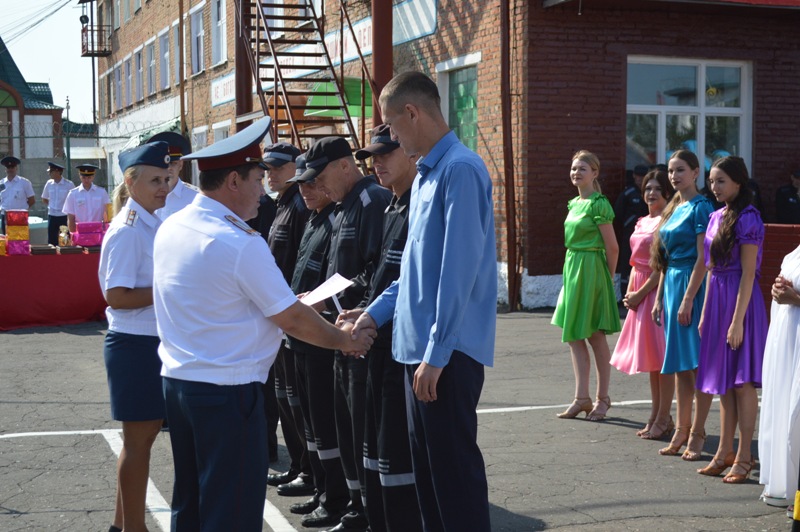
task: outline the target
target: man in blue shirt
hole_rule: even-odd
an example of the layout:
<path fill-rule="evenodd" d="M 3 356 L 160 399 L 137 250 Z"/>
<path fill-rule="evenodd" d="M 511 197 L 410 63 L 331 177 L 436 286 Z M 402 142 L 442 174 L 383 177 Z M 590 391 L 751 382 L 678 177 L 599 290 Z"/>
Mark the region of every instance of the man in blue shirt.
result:
<path fill-rule="evenodd" d="M 358 319 L 355 328 L 380 326 L 393 319 L 393 358 L 406 365 L 409 425 L 414 473 L 425 531 L 464 530 L 482 532 L 491 530 L 484 460 L 477 444 L 477 407 L 484 380 L 484 367 L 493 365 L 497 292 L 496 251 L 491 179 L 481 158 L 461 144 L 442 116 L 437 86 L 426 76 L 417 72 L 406 72 L 392 78 L 380 95 L 381 114 L 407 155 L 418 154 L 417 175 L 411 190 L 408 237 L 401 264 L 400 277 L 375 300 Z"/>

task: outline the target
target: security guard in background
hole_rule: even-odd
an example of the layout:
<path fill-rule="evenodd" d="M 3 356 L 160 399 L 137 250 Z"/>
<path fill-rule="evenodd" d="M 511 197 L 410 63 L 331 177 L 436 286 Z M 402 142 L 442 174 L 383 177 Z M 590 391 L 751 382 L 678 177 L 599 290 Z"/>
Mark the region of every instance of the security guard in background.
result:
<path fill-rule="evenodd" d="M 184 163 L 181 157 L 191 154 L 191 143 L 183 136 L 174 132 L 162 132 L 150 138 L 146 143 L 165 142 L 169 145 L 169 152 L 171 159 L 169 168 L 170 178 L 170 189 L 165 206 L 156 212 L 157 216 L 163 221 L 168 217 L 191 203 L 199 191 L 197 187 L 183 181 L 180 176 Z"/>
<path fill-rule="evenodd" d="M 48 162 L 48 172 L 50 176 L 43 189 L 41 197 L 43 202 L 48 207 L 48 243 L 54 246 L 59 246 L 58 238 L 61 226 L 65 226 L 69 223 L 67 214 L 63 212 L 63 208 L 67 194 L 76 186 L 71 181 L 63 178 L 63 174 L 64 166 L 58 164 L 53 162 Z"/>
<path fill-rule="evenodd" d="M 10 210 L 28 210 L 35 202 L 35 196 L 31 182 L 27 179 L 17 174 L 21 161 L 17 158 L 13 156 L 8 156 L 0 160 L 0 164 L 6 167 L 6 177 L 0 180 L 0 233 L 5 234 L 5 211 Z"/>
<path fill-rule="evenodd" d="M 639 218 L 648 214 L 648 209 L 642 198 L 641 183 L 649 168 L 644 165 L 636 165 L 632 171 L 632 176 L 626 183 L 624 190 L 617 199 L 614 205 L 615 219 L 620 221 L 621 227 L 621 232 L 618 240 L 620 252 L 617 270 L 620 274 L 621 280 L 621 292 L 625 294 L 631 270 L 630 259 L 631 254 L 630 239 Z"/>
<path fill-rule="evenodd" d="M 98 167 L 92 164 L 83 164 L 76 167 L 79 171 L 81 184 L 70 191 L 65 201 L 63 210 L 68 216 L 68 226 L 71 233 L 76 232 L 76 223 L 87 222 L 109 222 L 107 205 L 111 203 L 108 193 L 104 188 L 98 186 L 93 183 Z"/>

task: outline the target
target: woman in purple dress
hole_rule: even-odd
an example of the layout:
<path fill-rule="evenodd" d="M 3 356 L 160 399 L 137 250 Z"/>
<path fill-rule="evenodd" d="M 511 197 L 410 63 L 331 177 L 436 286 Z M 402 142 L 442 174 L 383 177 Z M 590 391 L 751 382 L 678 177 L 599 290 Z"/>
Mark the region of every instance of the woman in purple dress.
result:
<path fill-rule="evenodd" d="M 712 214 L 705 237 L 705 257 L 708 273 L 706 297 L 700 321 L 701 344 L 696 386 L 704 393 L 720 395 L 721 434 L 716 454 L 708 466 L 697 471 L 702 474 L 716 477 L 732 465 L 731 471 L 722 479 L 726 483 L 742 483 L 747 479 L 754 464 L 751 453 L 751 447 L 758 409 L 757 388 L 761 387 L 762 364 L 768 327 L 764 302 L 757 285 L 763 249 L 764 226 L 759 213 L 752 204 L 752 193 L 747 185 L 749 176 L 742 158 L 729 156 L 716 160 L 710 172 L 710 187 L 717 200 L 726 205 Z M 738 451 L 734 452 L 734 438 L 738 422 L 739 444 Z"/>

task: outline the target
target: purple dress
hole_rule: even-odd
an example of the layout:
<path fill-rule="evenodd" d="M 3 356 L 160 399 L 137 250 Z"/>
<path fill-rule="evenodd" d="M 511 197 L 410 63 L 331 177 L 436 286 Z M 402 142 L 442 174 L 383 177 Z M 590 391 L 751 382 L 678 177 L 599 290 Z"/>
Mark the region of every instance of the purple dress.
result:
<path fill-rule="evenodd" d="M 768 328 L 765 306 L 758 284 L 763 247 L 764 226 L 758 211 L 751 204 L 741 212 L 735 226 L 736 241 L 728 264 L 716 264 L 711 271 L 703 319 L 696 387 L 705 393 L 723 395 L 732 387 L 740 387 L 745 383 L 751 383 L 757 388 L 761 388 L 762 376 L 762 364 Z M 751 298 L 745 313 L 743 327 L 743 342 L 739 349 L 733 350 L 727 344 L 727 333 L 733 318 L 742 273 L 739 247 L 743 244 L 758 245 L 756 271 Z M 705 259 L 708 268 L 710 260 L 710 244 L 717 233 L 726 208 L 712 212 L 705 238 Z"/>

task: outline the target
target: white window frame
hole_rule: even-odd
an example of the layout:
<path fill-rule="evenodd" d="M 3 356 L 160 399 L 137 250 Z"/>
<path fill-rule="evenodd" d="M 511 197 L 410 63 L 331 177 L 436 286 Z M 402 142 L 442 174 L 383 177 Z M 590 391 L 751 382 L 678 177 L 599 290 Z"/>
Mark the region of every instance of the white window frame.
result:
<path fill-rule="evenodd" d="M 702 161 L 704 157 L 706 132 L 705 125 L 705 116 L 727 116 L 740 117 L 740 143 L 739 154 L 745 161 L 748 167 L 752 169 L 752 128 L 753 68 L 751 62 L 743 61 L 711 60 L 692 58 L 668 58 L 653 56 L 642 56 L 632 55 L 628 57 L 627 64 L 673 65 L 698 67 L 697 87 L 705 87 L 706 68 L 711 67 L 732 67 L 739 68 L 741 72 L 740 90 L 741 108 L 706 107 L 705 98 L 700 97 L 696 106 L 638 105 L 626 105 L 626 116 L 630 114 L 639 114 L 658 115 L 656 152 L 659 158 L 655 163 L 665 163 L 666 151 L 666 116 L 674 114 L 693 115 L 697 116 L 697 155 Z M 698 187 L 704 187 L 704 176 L 702 171 L 698 179 Z"/>
<path fill-rule="evenodd" d="M 458 57 L 439 63 L 435 65 L 435 70 L 437 77 L 436 81 L 441 99 L 441 111 L 446 121 L 449 115 L 449 90 L 450 72 L 478 65 L 482 59 L 482 52 L 477 52 Z"/>
<path fill-rule="evenodd" d="M 124 22 L 129 22 L 131 17 L 130 0 L 120 0 L 123 2 L 123 6 Z"/>
<path fill-rule="evenodd" d="M 112 15 L 114 28 L 115 30 L 120 28 L 121 10 L 121 0 L 114 0 L 114 7 Z"/>
<path fill-rule="evenodd" d="M 205 30 L 203 12 L 205 5 L 205 0 L 193 8 L 189 12 L 191 44 L 191 56 L 192 76 L 201 73 L 205 70 L 204 56 L 205 48 L 204 38 L 205 40 Z"/>
<path fill-rule="evenodd" d="M 159 49 L 159 56 L 160 80 L 159 89 L 164 90 L 170 88 L 170 54 L 169 31 L 169 27 L 168 27 L 158 33 Z"/>
<path fill-rule="evenodd" d="M 212 124 L 213 137 L 215 143 L 226 138 L 231 135 L 230 131 L 232 124 L 232 120 L 227 120 Z M 225 137 L 220 137 L 222 131 L 226 131 Z"/>
<path fill-rule="evenodd" d="M 227 25 L 226 0 L 211 0 L 211 39 L 212 53 L 211 57 L 212 67 L 225 63 L 227 60 Z"/>
<path fill-rule="evenodd" d="M 113 72 L 114 100 L 114 111 L 118 111 L 122 109 L 122 72 L 121 63 L 119 63 L 114 66 Z"/>
<path fill-rule="evenodd" d="M 143 83 L 144 75 L 144 64 L 143 45 L 134 50 L 135 70 L 135 84 L 136 88 L 135 97 L 136 102 L 142 101 L 144 97 L 144 87 Z"/>
<path fill-rule="evenodd" d="M 155 37 L 145 43 L 147 72 L 147 95 L 149 96 L 157 93 L 156 72 Z"/>
<path fill-rule="evenodd" d="M 192 129 L 191 143 L 192 145 L 192 151 L 195 152 L 207 146 L 208 144 L 208 126 L 200 126 Z M 199 170 L 196 160 L 192 160 L 192 184 L 199 185 Z M 202 138 L 202 143 L 197 141 Z"/>

